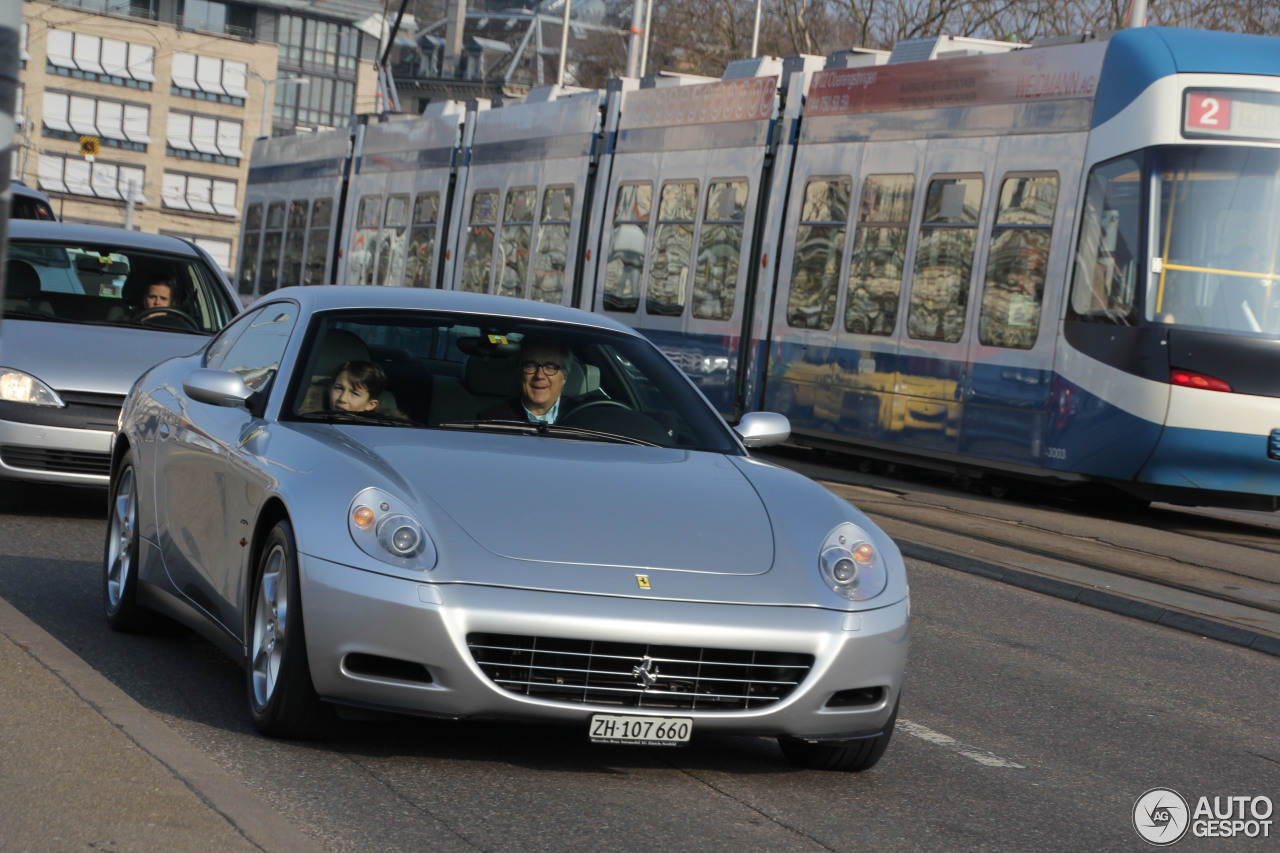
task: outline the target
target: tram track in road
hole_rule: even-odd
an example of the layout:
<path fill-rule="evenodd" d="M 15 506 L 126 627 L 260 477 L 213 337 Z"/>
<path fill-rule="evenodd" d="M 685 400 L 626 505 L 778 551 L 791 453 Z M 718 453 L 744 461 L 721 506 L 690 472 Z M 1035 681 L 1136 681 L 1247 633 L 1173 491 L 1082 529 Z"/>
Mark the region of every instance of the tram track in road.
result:
<path fill-rule="evenodd" d="M 1051 492 L 1018 500 L 990 498 L 930 477 L 895 479 L 856 470 L 848 459 L 787 448 L 768 458 L 817 480 L 867 513 L 900 545 L 904 555 L 1280 656 L 1280 519 L 1253 513 L 1224 514 L 1157 505 L 1143 510 L 1113 511 L 1100 503 L 1076 502 Z"/>

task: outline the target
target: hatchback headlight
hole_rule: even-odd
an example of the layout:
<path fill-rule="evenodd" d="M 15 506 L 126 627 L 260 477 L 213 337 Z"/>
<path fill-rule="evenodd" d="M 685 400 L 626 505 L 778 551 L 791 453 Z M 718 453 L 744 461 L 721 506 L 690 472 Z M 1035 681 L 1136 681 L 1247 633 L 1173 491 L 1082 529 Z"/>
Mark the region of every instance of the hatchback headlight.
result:
<path fill-rule="evenodd" d="M 398 501 L 381 489 L 370 487 L 360 492 L 351 503 L 348 515 L 348 526 L 353 539 L 364 552 L 377 559 L 401 568 L 428 571 L 435 567 L 437 555 L 434 545 L 421 523 Z"/>
<path fill-rule="evenodd" d="M 8 368 L 0 368 L 0 400 L 10 402 L 53 407 L 65 407 L 64 403 L 56 392 L 47 385 L 28 373 Z"/>
<path fill-rule="evenodd" d="M 867 533 L 853 523 L 846 522 L 839 525 L 828 534 L 819 552 L 819 571 L 827 587 L 840 596 L 853 601 L 862 601 L 870 599 L 881 593 L 887 587 L 887 570 L 883 557 Z"/>

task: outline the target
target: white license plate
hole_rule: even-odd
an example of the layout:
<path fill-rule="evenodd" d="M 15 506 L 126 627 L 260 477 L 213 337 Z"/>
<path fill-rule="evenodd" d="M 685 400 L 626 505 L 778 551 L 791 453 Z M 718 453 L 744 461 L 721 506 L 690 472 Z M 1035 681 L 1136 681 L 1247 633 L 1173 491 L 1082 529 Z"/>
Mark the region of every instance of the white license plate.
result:
<path fill-rule="evenodd" d="M 692 719 L 684 718 L 598 714 L 591 717 L 590 736 L 592 741 L 598 743 L 647 745 L 657 746 L 685 744 L 689 741 L 692 729 Z"/>

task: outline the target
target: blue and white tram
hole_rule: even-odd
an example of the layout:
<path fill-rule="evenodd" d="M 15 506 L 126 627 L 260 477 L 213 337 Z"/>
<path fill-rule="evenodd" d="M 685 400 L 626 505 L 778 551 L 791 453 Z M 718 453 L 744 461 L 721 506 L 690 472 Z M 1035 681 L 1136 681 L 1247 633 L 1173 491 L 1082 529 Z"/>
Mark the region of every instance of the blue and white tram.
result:
<path fill-rule="evenodd" d="M 1111 483 L 1143 499 L 1276 509 L 1280 504 L 1280 80 L 1280 40 L 1226 33 L 1144 28 L 1024 46 L 943 38 L 944 58 L 930 58 L 927 39 L 902 45 L 891 54 L 737 62 L 723 80 L 617 80 L 608 90 L 468 112 L 438 208 L 451 225 L 430 274 L 366 274 L 339 268 L 338 276 L 376 283 L 440 286 L 550 299 L 609 314 L 642 330 L 684 367 L 727 418 L 760 407 L 784 412 L 798 442 L 984 477 Z M 339 190 L 323 179 L 348 224 L 367 221 L 367 240 L 386 242 L 386 208 L 378 229 L 358 208 L 372 170 L 362 164 Z M 247 197 L 244 266 L 266 246 L 268 232 L 250 229 L 255 198 L 275 192 L 255 184 Z M 272 280 L 241 278 L 246 294 L 290 282 L 285 264 Z M 388 125 L 440 124 L 439 113 Z M 369 141 L 339 130 L 358 150 Z"/>

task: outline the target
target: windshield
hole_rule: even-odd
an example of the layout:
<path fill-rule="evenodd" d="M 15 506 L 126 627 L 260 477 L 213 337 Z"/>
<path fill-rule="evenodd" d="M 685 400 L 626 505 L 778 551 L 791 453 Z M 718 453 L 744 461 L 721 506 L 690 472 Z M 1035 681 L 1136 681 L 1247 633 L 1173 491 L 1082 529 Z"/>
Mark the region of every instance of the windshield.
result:
<path fill-rule="evenodd" d="M 1151 320 L 1234 334 L 1276 336 L 1280 330 L 1280 150 L 1217 146 L 1184 146 L 1157 151 L 1154 171 L 1159 209 L 1146 315 Z"/>
<path fill-rule="evenodd" d="M 731 433 L 684 375 L 645 340 L 626 334 L 571 325 L 415 311 L 370 312 L 324 314 L 309 330 L 299 373 L 290 387 L 291 415 L 297 419 L 336 424 L 363 423 L 395 428 L 427 428 L 683 448 L 738 454 L 741 450 Z"/>
<path fill-rule="evenodd" d="M 4 317 L 62 323 L 106 323 L 209 334 L 221 329 L 237 312 L 214 273 L 202 260 L 132 250 L 116 246 L 10 241 L 5 273 Z"/>

